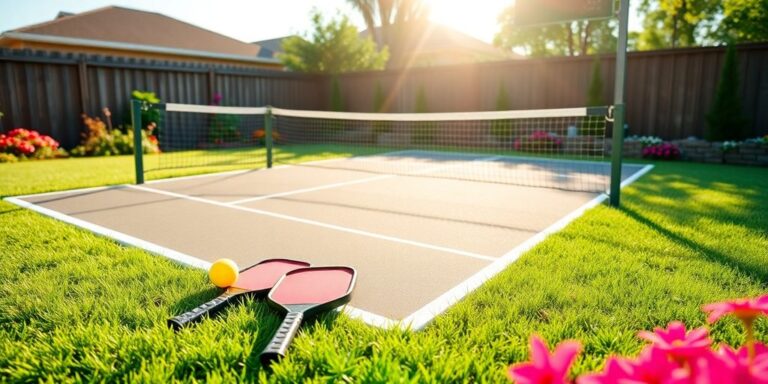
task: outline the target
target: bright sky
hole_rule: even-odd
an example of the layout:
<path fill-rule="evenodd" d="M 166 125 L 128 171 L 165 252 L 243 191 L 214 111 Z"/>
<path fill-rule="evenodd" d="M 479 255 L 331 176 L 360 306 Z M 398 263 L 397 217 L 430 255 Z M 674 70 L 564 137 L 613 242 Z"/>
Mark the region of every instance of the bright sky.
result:
<path fill-rule="evenodd" d="M 137 9 L 157 12 L 247 42 L 251 42 L 304 32 L 310 28 L 309 14 L 312 7 L 318 7 L 324 14 L 332 15 L 338 10 L 350 16 L 355 24 L 363 30 L 364 24 L 361 17 L 348 5 L 346 0 L 0 0 L 0 32 L 31 24 L 53 19 L 59 11 L 81 12 L 110 5 L 116 5 Z M 478 0 L 470 2 L 465 0 L 426 0 L 432 8 L 432 20 L 451 27 L 490 43 L 497 29 L 497 15 L 514 0 Z M 637 29 L 638 22 L 631 11 L 630 30 Z"/>

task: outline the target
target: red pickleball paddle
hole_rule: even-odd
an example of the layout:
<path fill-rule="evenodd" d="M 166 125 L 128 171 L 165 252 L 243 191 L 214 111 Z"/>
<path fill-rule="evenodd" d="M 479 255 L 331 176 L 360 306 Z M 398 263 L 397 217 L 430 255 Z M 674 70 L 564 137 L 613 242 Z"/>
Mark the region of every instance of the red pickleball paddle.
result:
<path fill-rule="evenodd" d="M 201 320 L 205 314 L 213 315 L 229 305 L 237 299 L 247 296 L 256 297 L 266 295 L 279 279 L 286 273 L 296 269 L 308 267 L 310 263 L 286 259 L 267 259 L 244 269 L 240 271 L 236 282 L 226 289 L 224 293 L 210 301 L 190 311 L 167 320 L 168 326 L 175 330 L 179 330 L 188 324 Z"/>
<path fill-rule="evenodd" d="M 332 309 L 349 302 L 356 279 L 356 272 L 352 267 L 334 266 L 327 267 L 301 268 L 289 272 L 277 282 L 267 296 L 268 303 L 274 307 L 286 313 L 285 318 L 271 341 L 260 355 L 261 364 L 268 365 L 273 361 L 278 360 L 284 356 L 290 343 L 298 329 L 304 316 L 311 316 L 323 311 Z"/>

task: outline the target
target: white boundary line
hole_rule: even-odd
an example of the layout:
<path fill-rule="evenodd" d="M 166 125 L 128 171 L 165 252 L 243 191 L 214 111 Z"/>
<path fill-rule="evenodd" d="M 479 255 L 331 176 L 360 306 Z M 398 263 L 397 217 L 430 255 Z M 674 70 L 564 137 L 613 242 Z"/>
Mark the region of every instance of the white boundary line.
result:
<path fill-rule="evenodd" d="M 506 253 L 501 257 L 472 276 L 407 317 L 400 322 L 401 327 L 410 327 L 415 330 L 420 330 L 428 324 L 437 316 L 471 292 L 514 262 L 523 254 L 545 240 L 548 236 L 561 230 L 571 222 L 580 217 L 588 210 L 604 202 L 609 196 L 603 193 L 578 208 L 543 230 Z M 654 168 L 649 164 L 621 183 L 622 188 L 632 183 Z"/>
<path fill-rule="evenodd" d="M 384 328 L 397 327 L 418 330 L 422 329 L 436 317 L 515 261 L 524 253 L 532 248 L 552 234 L 567 226 L 570 222 L 583 215 L 585 211 L 598 205 L 608 198 L 608 194 L 601 194 L 511 250 L 493 262 L 469 278 L 402 320 L 397 321 L 347 305 L 343 311 L 354 318 L 358 318 L 368 324 Z M 140 188 L 130 185 L 96 187 L 73 190 L 24 195 L 3 198 L 8 202 L 113 239 L 119 243 L 137 247 L 168 258 L 182 264 L 207 270 L 211 263 L 153 243 L 42 207 L 20 199 L 32 196 L 48 196 L 60 194 L 113 189 L 126 187 L 146 190 L 156 193 L 184 196 L 178 194 L 146 188 Z M 653 169 L 654 165 L 648 164 L 620 184 L 622 188 L 632 183 Z M 188 196 L 183 198 L 218 205 L 226 206 L 227 204 Z M 195 177 L 212 176 L 210 175 L 193 175 L 193 176 L 157 180 L 154 182 L 167 181 Z M 248 208 L 229 206 L 231 208 L 252 211 Z M 263 211 L 269 216 L 284 216 Z M 220 174 L 248 171 L 231 171 Z M 305 219 L 293 218 L 302 221 Z M 289 216 L 285 218 L 291 220 Z"/>
<path fill-rule="evenodd" d="M 275 218 L 321 227 L 334 230 L 378 239 L 427 249 L 440 251 L 457 255 L 489 261 L 494 261 L 498 258 L 489 256 L 461 250 L 429 244 L 360 230 L 288 215 L 225 203 L 161 190 L 133 185 L 126 185 L 128 188 L 174 197 L 181 199 L 248 212 Z"/>
<path fill-rule="evenodd" d="M 180 264 L 208 271 L 212 263 L 138 238 L 79 219 L 66 215 L 56 211 L 21 200 L 20 197 L 8 197 L 3 200 L 21 207 L 26 208 L 52 218 L 81 228 L 102 236 L 106 237 L 124 245 L 136 247 L 167 258 Z M 381 327 L 389 327 L 396 323 L 395 321 L 379 315 L 357 308 L 351 306 L 347 306 L 342 310 L 351 317 L 359 319 L 371 325 Z"/>
<path fill-rule="evenodd" d="M 113 239 L 119 243 L 126 245 L 134 246 L 168 258 L 182 264 L 208 270 L 211 263 L 199 259 L 179 252 L 108 228 L 83 220 L 22 200 L 17 197 L 8 197 L 3 200 L 53 218 L 63 222 L 68 223 L 100 235 Z"/>

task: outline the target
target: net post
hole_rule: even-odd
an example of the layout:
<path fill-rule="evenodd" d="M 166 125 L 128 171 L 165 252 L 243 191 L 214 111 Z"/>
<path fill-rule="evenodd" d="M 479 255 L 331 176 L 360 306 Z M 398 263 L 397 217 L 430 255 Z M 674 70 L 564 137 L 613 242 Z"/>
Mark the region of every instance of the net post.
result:
<path fill-rule="evenodd" d="M 134 141 L 134 151 L 135 173 L 135 180 L 136 184 L 144 184 L 143 157 L 142 134 L 142 124 L 141 120 L 142 102 L 134 99 L 135 100 L 131 100 L 131 113 Z"/>
<path fill-rule="evenodd" d="M 267 105 L 265 116 L 265 136 L 266 158 L 267 168 L 272 168 L 273 162 L 273 138 L 272 134 L 273 130 L 272 123 L 273 125 L 272 116 L 272 107 Z"/>
<path fill-rule="evenodd" d="M 620 192 L 624 126 L 625 116 L 624 91 L 624 85 L 626 76 L 626 59 L 628 16 L 629 10 L 629 0 L 620 0 L 617 50 L 615 67 L 614 114 L 614 121 L 612 133 L 612 147 L 611 176 L 609 202 L 612 207 L 619 207 L 620 203 Z"/>

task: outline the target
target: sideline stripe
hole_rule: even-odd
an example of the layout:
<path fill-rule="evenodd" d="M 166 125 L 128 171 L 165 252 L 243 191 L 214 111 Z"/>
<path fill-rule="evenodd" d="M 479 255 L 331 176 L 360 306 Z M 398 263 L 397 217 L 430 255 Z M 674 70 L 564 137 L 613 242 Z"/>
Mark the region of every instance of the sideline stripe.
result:
<path fill-rule="evenodd" d="M 212 263 L 147 241 L 79 219 L 61 213 L 20 199 L 16 197 L 7 197 L 5 201 L 31 210 L 60 221 L 73 225 L 110 239 L 122 244 L 139 248 L 167 258 L 177 263 L 207 271 Z M 359 319 L 370 325 L 385 328 L 395 326 L 398 322 L 380 315 L 350 306 L 345 306 L 340 310 L 353 318 Z"/>
<path fill-rule="evenodd" d="M 489 261 L 496 261 L 497 258 L 485 255 L 420 242 L 349 228 L 302 218 L 251 208 L 234 205 L 196 197 L 134 185 L 125 185 L 129 188 L 178 198 L 222 207 L 239 210 L 271 217 L 325 228 L 364 236 L 418 247 L 428 249 Z"/>
<path fill-rule="evenodd" d="M 153 253 L 161 255 L 182 264 L 191 266 L 207 270 L 210 267 L 211 263 L 141 239 L 83 220 L 44 207 L 13 197 L 5 198 L 6 201 L 56 219 L 85 229 L 97 234 L 113 239 L 119 243 L 144 249 Z"/>
<path fill-rule="evenodd" d="M 404 328 L 410 327 L 415 330 L 420 330 L 428 324 L 437 316 L 514 262 L 523 254 L 545 240 L 548 236 L 561 230 L 571 222 L 583 215 L 586 211 L 604 202 L 609 196 L 603 193 L 578 208 L 508 252 L 495 261 L 455 287 L 449 290 L 431 302 L 405 318 L 399 324 Z M 653 169 L 654 165 L 646 165 L 640 170 L 622 182 L 621 187 L 626 187 Z"/>

